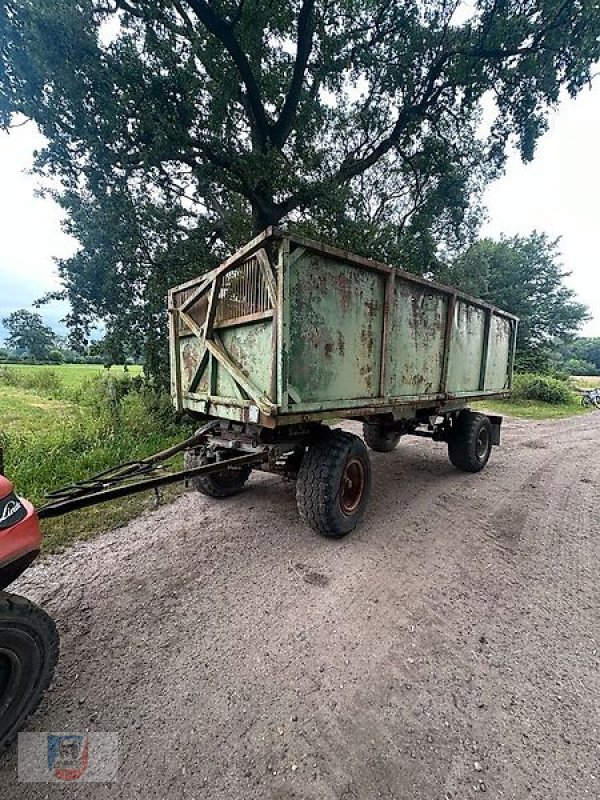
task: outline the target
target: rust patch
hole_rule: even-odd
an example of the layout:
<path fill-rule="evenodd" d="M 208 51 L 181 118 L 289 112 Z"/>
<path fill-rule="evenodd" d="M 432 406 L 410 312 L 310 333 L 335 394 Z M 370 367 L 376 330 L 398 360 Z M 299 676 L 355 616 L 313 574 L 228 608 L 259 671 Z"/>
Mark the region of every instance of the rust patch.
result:
<path fill-rule="evenodd" d="M 182 359 L 188 387 L 190 385 L 200 360 L 197 350 L 189 341 L 184 347 L 182 353 Z"/>

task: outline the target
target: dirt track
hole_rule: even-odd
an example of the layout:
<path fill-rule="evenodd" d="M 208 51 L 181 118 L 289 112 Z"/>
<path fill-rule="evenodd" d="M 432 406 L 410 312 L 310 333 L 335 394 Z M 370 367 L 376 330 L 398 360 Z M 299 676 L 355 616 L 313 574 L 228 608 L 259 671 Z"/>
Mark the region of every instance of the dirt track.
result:
<path fill-rule="evenodd" d="M 366 525 L 340 543 L 315 536 L 296 516 L 293 485 L 272 476 L 257 476 L 244 494 L 219 503 L 191 493 L 122 529 L 85 543 L 32 569 L 14 588 L 42 602 L 55 616 L 62 635 L 62 654 L 55 683 L 27 730 L 118 731 L 122 750 L 119 785 L 17 785 L 14 750 L 0 768 L 0 795 L 15 800 L 52 797 L 313 800 L 438 800 L 478 797 L 559 799 L 600 797 L 600 526 L 598 488 L 600 484 L 600 418 L 600 414 L 553 423 L 506 422 L 503 447 L 495 450 L 487 470 L 473 477 L 452 469 L 442 446 L 420 440 L 404 441 L 393 454 L 373 454 L 375 486 Z"/>

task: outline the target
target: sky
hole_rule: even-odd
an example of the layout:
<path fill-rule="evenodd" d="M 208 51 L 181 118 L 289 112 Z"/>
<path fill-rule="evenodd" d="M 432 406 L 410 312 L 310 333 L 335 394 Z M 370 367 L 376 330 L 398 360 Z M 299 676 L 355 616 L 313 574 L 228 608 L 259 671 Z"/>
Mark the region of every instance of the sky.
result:
<path fill-rule="evenodd" d="M 600 337 L 600 80 L 590 89 L 584 89 L 576 99 L 564 98 L 551 116 L 549 130 L 539 142 L 534 161 L 524 166 L 516 154 L 510 156 L 505 175 L 489 186 L 484 196 L 488 219 L 483 228 L 482 236 L 528 235 L 534 229 L 559 238 L 564 268 L 572 273 L 566 282 L 589 307 L 593 317 L 580 332 L 585 335 Z M 54 260 L 72 255 L 78 245 L 62 231 L 60 210 L 53 201 L 36 196 L 37 179 L 29 174 L 35 149 L 42 146 L 43 140 L 32 122 L 8 132 L 0 132 L 0 320 L 14 309 L 27 308 L 46 292 L 60 287 Z M 66 304 L 54 302 L 39 309 L 45 321 L 61 334 L 65 332 L 60 320 L 68 310 Z M 5 337 L 0 324 L 0 341 Z"/>

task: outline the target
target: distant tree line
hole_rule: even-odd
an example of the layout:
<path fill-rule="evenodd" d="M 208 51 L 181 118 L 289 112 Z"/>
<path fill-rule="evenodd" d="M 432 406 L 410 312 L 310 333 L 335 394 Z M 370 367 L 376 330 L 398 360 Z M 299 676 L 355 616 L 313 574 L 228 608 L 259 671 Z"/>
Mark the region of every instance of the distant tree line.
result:
<path fill-rule="evenodd" d="M 61 336 L 44 323 L 40 314 L 23 309 L 19 309 L 6 316 L 2 322 L 8 333 L 4 343 L 4 347 L 0 347 L 0 362 L 24 362 L 60 364 L 65 363 L 92 363 L 109 365 L 113 363 L 131 363 L 139 361 L 139 354 L 124 350 L 123 345 L 117 349 L 115 359 L 115 348 L 109 346 L 105 338 L 92 341 L 86 346 L 83 352 L 70 348 L 68 337 Z"/>

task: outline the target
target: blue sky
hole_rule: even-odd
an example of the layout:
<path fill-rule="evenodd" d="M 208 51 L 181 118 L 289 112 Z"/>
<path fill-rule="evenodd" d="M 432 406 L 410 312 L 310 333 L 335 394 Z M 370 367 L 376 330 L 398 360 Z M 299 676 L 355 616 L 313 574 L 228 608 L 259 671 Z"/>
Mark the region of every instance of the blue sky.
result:
<path fill-rule="evenodd" d="M 600 250 L 599 196 L 600 190 L 600 81 L 591 90 L 585 90 L 574 100 L 565 98 L 552 116 L 549 130 L 540 142 L 533 163 L 524 166 L 515 155 L 510 158 L 505 176 L 490 186 L 484 195 L 489 219 L 481 233 L 491 236 L 529 234 L 534 228 L 560 238 L 564 266 L 573 273 L 568 282 L 583 302 L 589 305 L 594 317 L 581 332 L 600 337 L 600 271 L 598 265 Z M 31 308 L 32 303 L 46 292 L 59 287 L 54 259 L 71 255 L 77 244 L 61 231 L 59 209 L 51 200 L 35 197 L 36 179 L 27 173 L 32 163 L 34 149 L 44 143 L 32 122 L 9 132 L 0 132 L 0 319 L 17 308 Z M 59 332 L 65 332 L 59 322 L 66 310 L 65 304 L 54 303 L 39 310 L 46 322 Z M 0 324 L 0 341 L 5 337 Z"/>

